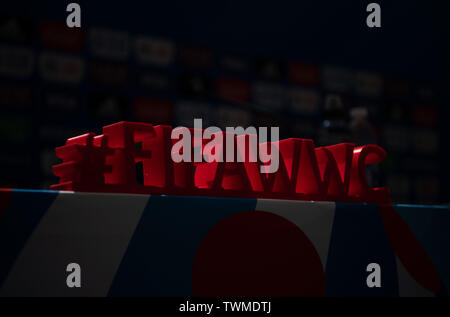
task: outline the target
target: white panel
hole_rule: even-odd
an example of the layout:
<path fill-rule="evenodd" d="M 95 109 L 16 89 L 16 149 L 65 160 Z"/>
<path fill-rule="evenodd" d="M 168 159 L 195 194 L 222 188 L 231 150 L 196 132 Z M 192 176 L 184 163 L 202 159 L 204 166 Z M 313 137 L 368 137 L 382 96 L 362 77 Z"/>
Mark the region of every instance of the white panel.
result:
<path fill-rule="evenodd" d="M 60 193 L 30 237 L 17 259 L 0 292 L 0 296 L 106 296 L 128 245 L 150 196 L 146 195 L 101 194 L 87 193 L 67 193 Z M 68 264 L 73 262 L 81 265 L 81 288 L 68 288 L 66 284 L 67 273 L 66 268 Z"/>

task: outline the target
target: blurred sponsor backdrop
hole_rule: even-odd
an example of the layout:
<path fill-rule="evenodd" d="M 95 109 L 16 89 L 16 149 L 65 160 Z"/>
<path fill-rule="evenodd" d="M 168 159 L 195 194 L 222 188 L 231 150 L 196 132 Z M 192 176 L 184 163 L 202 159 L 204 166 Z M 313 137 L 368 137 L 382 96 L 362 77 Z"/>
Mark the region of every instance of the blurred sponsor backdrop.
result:
<path fill-rule="evenodd" d="M 373 185 L 390 185 L 394 202 L 433 203 L 448 203 L 447 178 L 448 174 L 447 135 L 449 66 L 448 29 L 445 23 L 446 5 L 421 1 L 392 3 L 380 2 L 382 10 L 382 29 L 370 29 L 365 25 L 367 0 L 344 3 L 329 1 L 266 2 L 208 1 L 191 2 L 183 1 L 79 1 L 82 9 L 82 28 L 70 29 L 65 26 L 67 1 L 17 1 L 1 3 L 0 11 L 0 187 L 45 188 L 58 181 L 52 174 L 51 166 L 58 162 L 53 148 L 63 145 L 66 139 L 90 131 L 100 133 L 103 125 L 125 120 L 164 124 L 193 126 L 193 118 L 203 118 L 204 125 L 229 126 L 280 126 L 281 137 L 313 138 L 317 146 L 349 141 L 359 144 L 376 143 L 388 150 L 388 157 L 379 167 L 371 169 L 369 176 Z"/>

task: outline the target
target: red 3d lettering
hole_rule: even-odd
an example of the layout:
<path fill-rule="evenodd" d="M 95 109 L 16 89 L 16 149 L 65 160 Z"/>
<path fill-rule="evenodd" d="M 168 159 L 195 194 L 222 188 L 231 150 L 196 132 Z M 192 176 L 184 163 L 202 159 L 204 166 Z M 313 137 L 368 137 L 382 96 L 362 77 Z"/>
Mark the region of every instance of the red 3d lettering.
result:
<path fill-rule="evenodd" d="M 67 140 L 65 145 L 55 149 L 56 154 L 63 162 L 53 167 L 54 174 L 59 177 L 59 183 L 50 187 L 55 190 L 70 190 L 74 191 L 182 195 L 192 195 L 329 201 L 389 203 L 389 191 L 387 187 L 373 188 L 368 184 L 366 176 L 366 165 L 382 162 L 387 153 L 378 145 L 366 145 L 358 147 L 351 143 L 346 143 L 323 147 L 315 148 L 312 140 L 295 138 L 257 144 L 258 150 L 265 145 L 270 151 L 279 150 L 278 169 L 274 172 L 266 173 L 267 162 L 263 162 L 249 145 L 253 135 L 230 136 L 227 132 L 218 132 L 223 139 L 230 137 L 235 140 L 233 148 L 227 148 L 226 143 L 218 144 L 209 154 L 216 157 L 237 157 L 235 161 L 226 161 L 208 160 L 200 162 L 194 158 L 198 150 L 207 150 L 209 140 L 202 139 L 202 134 L 190 129 L 175 131 L 169 126 L 127 122 L 121 122 L 103 127 L 103 134 L 97 136 L 92 132 Z M 180 136 L 187 131 L 191 137 L 190 148 L 178 149 L 177 140 L 171 138 L 173 130 Z M 174 161 L 172 157 L 173 151 L 181 151 L 177 154 L 193 159 L 186 161 Z M 139 183 L 137 173 L 142 174 Z"/>

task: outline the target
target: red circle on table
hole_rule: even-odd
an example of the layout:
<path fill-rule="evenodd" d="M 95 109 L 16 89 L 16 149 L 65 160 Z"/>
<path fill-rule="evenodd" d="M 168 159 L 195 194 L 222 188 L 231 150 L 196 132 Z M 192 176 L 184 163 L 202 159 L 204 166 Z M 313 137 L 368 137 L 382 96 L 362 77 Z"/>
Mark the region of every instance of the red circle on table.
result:
<path fill-rule="evenodd" d="M 218 222 L 206 235 L 202 241 L 196 253 L 193 265 L 192 284 L 194 296 L 325 296 L 325 275 L 320 258 L 312 243 L 300 228 L 291 222 L 280 216 L 272 213 L 259 211 L 250 211 L 232 215 Z"/>

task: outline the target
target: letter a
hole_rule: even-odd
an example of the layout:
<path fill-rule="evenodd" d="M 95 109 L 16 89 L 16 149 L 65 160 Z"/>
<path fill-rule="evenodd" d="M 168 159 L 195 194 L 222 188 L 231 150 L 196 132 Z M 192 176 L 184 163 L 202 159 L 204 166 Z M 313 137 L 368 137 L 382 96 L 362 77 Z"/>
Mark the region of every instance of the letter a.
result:
<path fill-rule="evenodd" d="M 377 287 L 377 288 L 381 287 L 381 269 L 379 264 L 375 263 L 370 263 L 367 267 L 366 272 L 371 272 L 368 276 L 366 280 L 367 286 L 370 288 Z"/>
<path fill-rule="evenodd" d="M 191 162 L 191 134 L 189 129 L 184 127 L 178 127 L 172 130 L 171 135 L 171 139 L 174 140 L 179 139 L 179 141 L 175 143 L 172 147 L 171 154 L 172 159 L 175 163 L 186 162 Z"/>
<path fill-rule="evenodd" d="M 77 3 L 71 3 L 67 5 L 66 10 L 66 11 L 71 13 L 66 17 L 66 25 L 71 28 L 76 27 L 81 27 L 81 9 L 79 4 Z"/>
<path fill-rule="evenodd" d="M 66 283 L 69 288 L 71 288 L 75 287 L 80 288 L 81 286 L 81 268 L 79 264 L 75 263 L 71 263 L 67 265 L 66 271 L 71 273 L 67 276 Z"/>
<path fill-rule="evenodd" d="M 367 17 L 366 22 L 367 26 L 371 28 L 376 27 L 381 27 L 381 8 L 379 4 L 375 3 L 370 3 L 369 5 L 368 3 L 366 10 L 367 12 L 371 12 Z"/>

